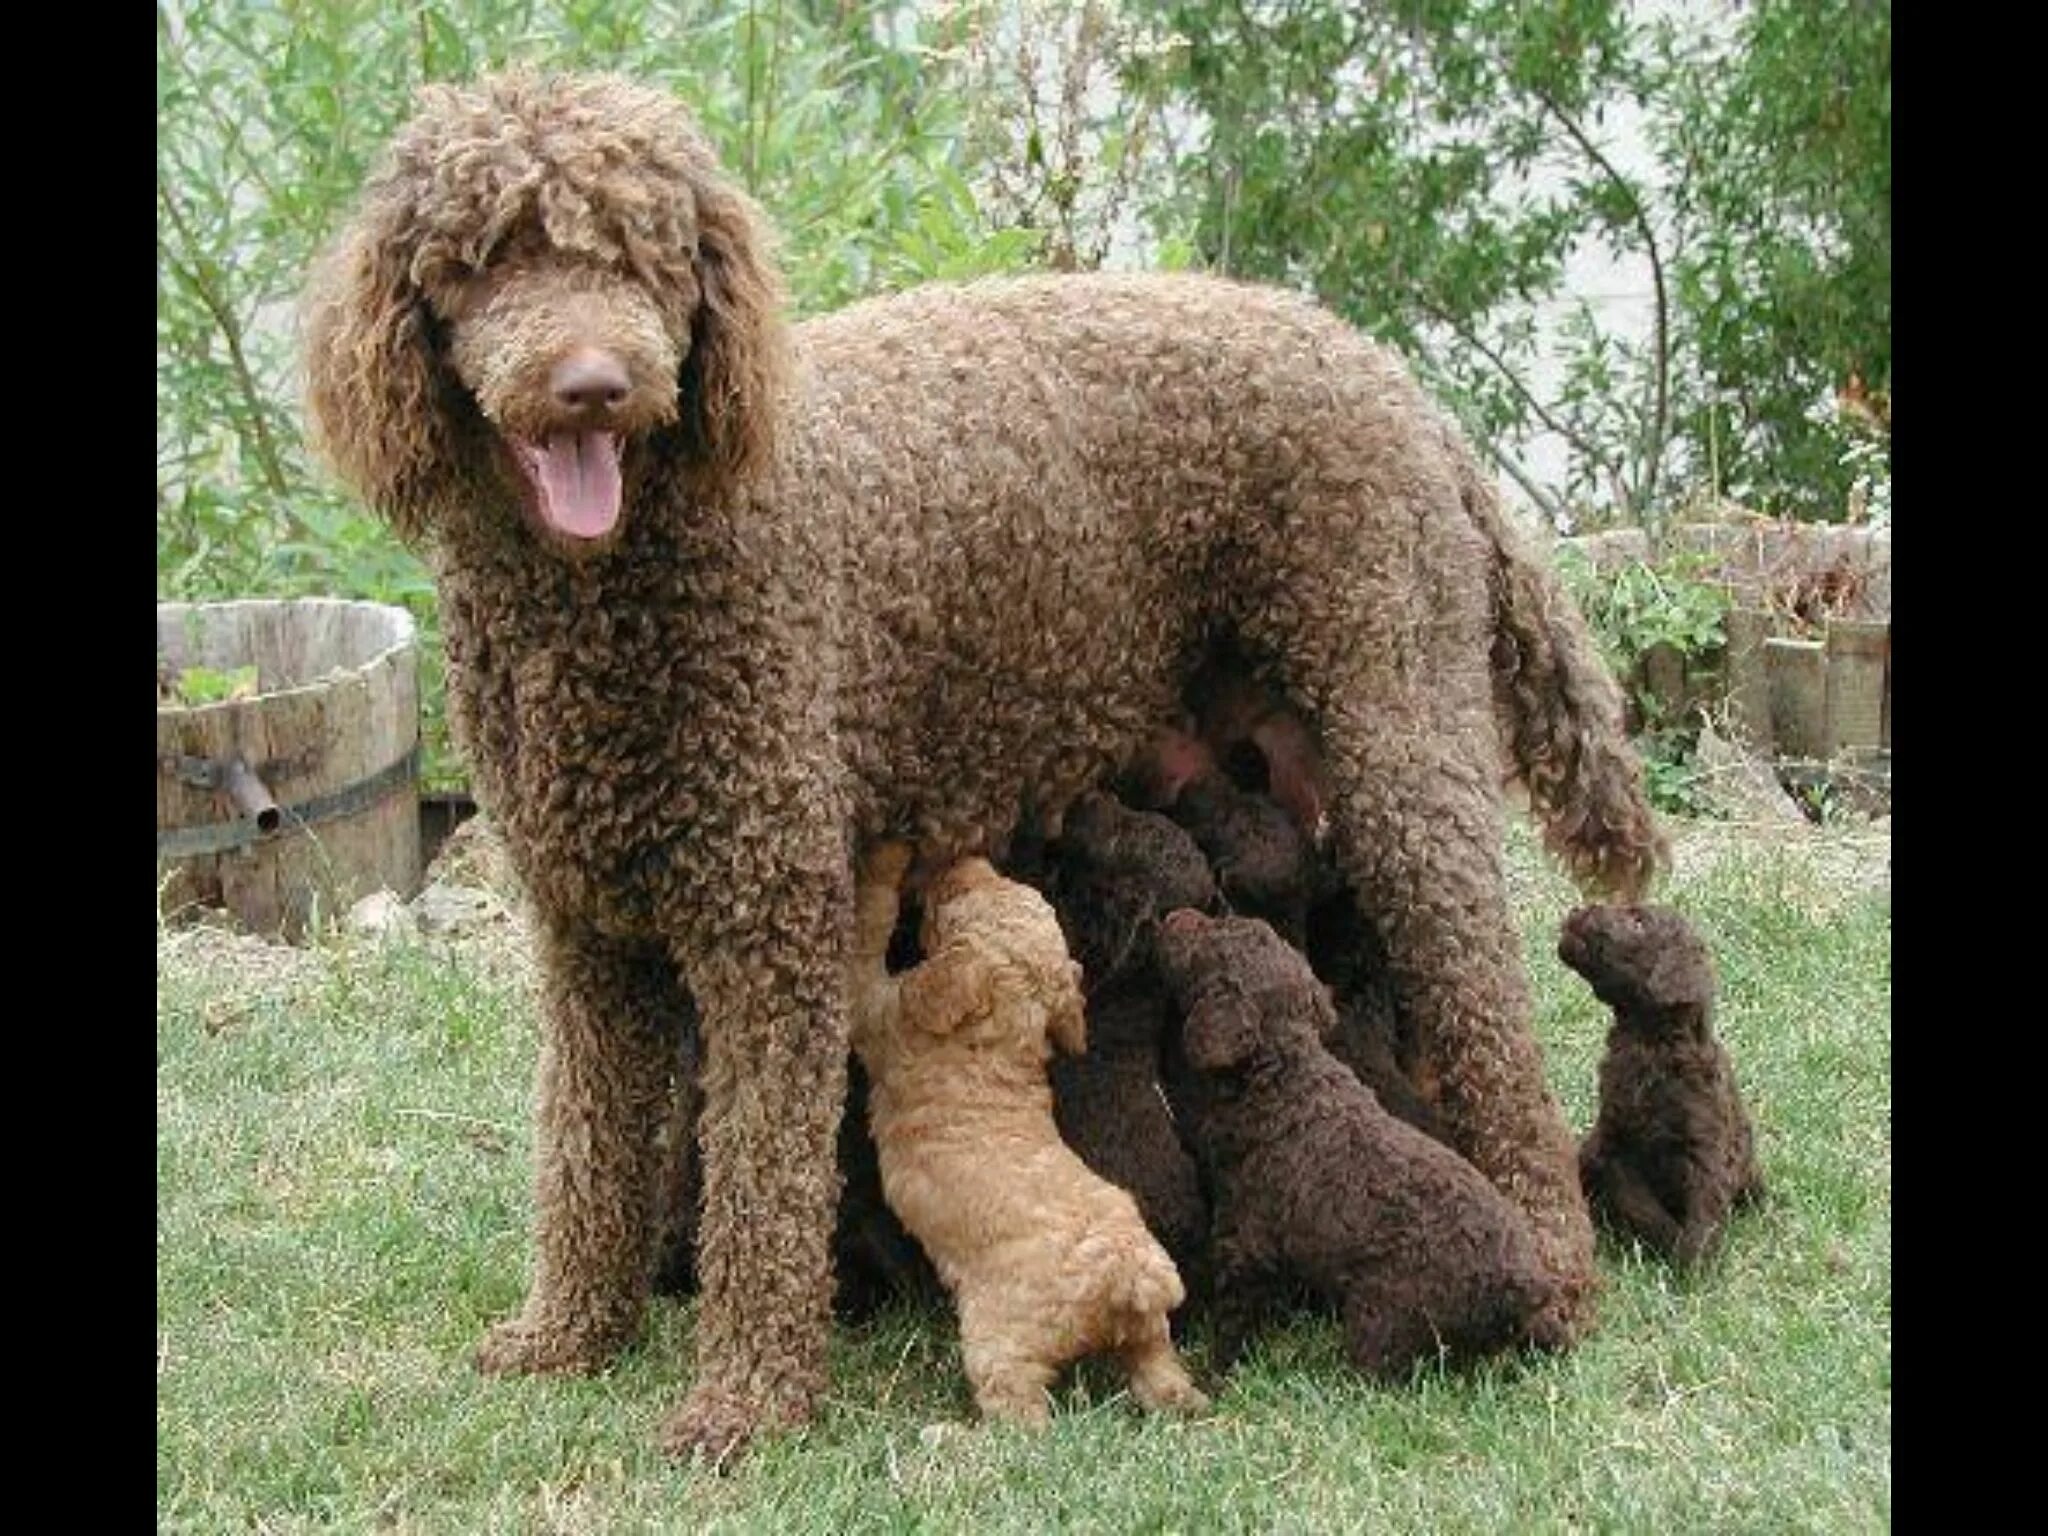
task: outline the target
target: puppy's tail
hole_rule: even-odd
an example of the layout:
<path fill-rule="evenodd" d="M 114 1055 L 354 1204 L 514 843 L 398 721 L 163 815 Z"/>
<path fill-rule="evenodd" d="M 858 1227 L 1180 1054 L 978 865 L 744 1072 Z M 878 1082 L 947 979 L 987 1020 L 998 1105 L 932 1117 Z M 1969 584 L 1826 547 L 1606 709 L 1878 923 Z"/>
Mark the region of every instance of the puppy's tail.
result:
<path fill-rule="evenodd" d="M 1648 801 L 1644 769 L 1625 732 L 1621 688 L 1595 648 L 1583 617 L 1548 562 L 1528 548 L 1501 509 L 1497 489 L 1466 446 L 1451 435 L 1465 511 L 1491 546 L 1495 633 L 1492 650 L 1495 705 L 1514 776 L 1525 788 L 1548 850 L 1588 894 L 1638 900 L 1670 858 L 1668 844 Z"/>

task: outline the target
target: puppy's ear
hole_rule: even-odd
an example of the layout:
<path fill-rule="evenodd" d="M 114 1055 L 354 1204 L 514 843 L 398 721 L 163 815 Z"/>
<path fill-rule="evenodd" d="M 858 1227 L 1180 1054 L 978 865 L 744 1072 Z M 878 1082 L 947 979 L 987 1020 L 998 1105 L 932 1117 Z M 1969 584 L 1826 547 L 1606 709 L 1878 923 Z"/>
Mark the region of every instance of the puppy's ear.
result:
<path fill-rule="evenodd" d="M 434 505 L 450 489 L 460 460 L 457 412 L 464 402 L 460 387 L 442 360 L 437 323 L 414 278 L 416 212 L 401 180 L 369 188 L 352 219 L 315 265 L 300 307 L 306 424 L 313 446 L 356 493 L 387 519 L 401 538 L 414 542 L 424 533 Z"/>
<path fill-rule="evenodd" d="M 950 940 L 902 976 L 900 996 L 904 1018 L 931 1033 L 943 1036 L 990 1009 L 994 979 L 991 968 L 983 951 L 963 937 Z"/>
<path fill-rule="evenodd" d="M 1241 1066 L 1249 1059 L 1256 1044 L 1257 1030 L 1242 1000 L 1203 1002 L 1191 1011 L 1182 1027 L 1182 1043 L 1190 1064 L 1200 1071 L 1217 1072 Z"/>
<path fill-rule="evenodd" d="M 1082 968 L 1078 962 L 1068 960 L 1066 976 L 1072 984 L 1059 988 L 1048 1019 L 1048 1033 L 1056 1047 L 1071 1055 L 1083 1055 L 1087 1048 L 1085 1009 L 1081 990 Z"/>
<path fill-rule="evenodd" d="M 788 370 L 782 285 L 772 260 L 772 232 L 752 199 L 707 167 L 693 182 L 699 239 L 693 265 L 700 293 L 681 379 L 682 405 L 694 472 L 700 487 L 714 495 L 728 491 L 759 470 L 773 453 L 776 400 Z"/>

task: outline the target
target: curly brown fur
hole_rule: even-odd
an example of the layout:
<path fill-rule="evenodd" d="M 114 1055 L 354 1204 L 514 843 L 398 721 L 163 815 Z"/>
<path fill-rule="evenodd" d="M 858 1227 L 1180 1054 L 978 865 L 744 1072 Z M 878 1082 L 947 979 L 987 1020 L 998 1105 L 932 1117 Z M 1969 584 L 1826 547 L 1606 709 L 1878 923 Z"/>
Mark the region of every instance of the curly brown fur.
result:
<path fill-rule="evenodd" d="M 1053 1058 L 1049 1070 L 1059 1133 L 1093 1172 L 1133 1194 L 1147 1227 L 1164 1243 L 1192 1297 L 1204 1290 L 1209 1215 L 1194 1160 L 1183 1144 L 1160 1081 L 1166 1003 L 1154 956 L 1158 924 L 1167 911 L 1183 906 L 1210 907 L 1218 896 L 1208 864 L 1186 833 L 1162 816 L 1124 807 L 1105 793 L 1086 797 L 1067 815 L 1039 883 L 1051 901 L 1068 947 L 1084 972 L 1088 1050 Z"/>
<path fill-rule="evenodd" d="M 833 1237 L 834 1312 L 849 1323 L 865 1320 L 894 1299 L 936 1303 L 945 1293 L 927 1257 L 886 1204 L 868 1119 L 866 1074 L 855 1058 L 847 1063 L 847 1097 L 838 1132 L 837 1155 L 841 1189 Z M 674 1077 L 670 1119 L 664 1129 L 659 1226 L 662 1233 L 654 1285 L 657 1294 L 688 1295 L 697 1292 L 696 1253 L 701 1192 L 697 1140 L 701 1095 L 696 1082 L 702 1047 L 692 1009 L 681 1033 L 681 1054 Z M 894 970 L 915 962 L 917 944 L 913 906 L 893 935 L 887 964 Z"/>
<path fill-rule="evenodd" d="M 1180 912 L 1170 916 L 1160 939 L 1160 962 L 1181 1021 L 1169 1050 L 1171 1083 L 1192 1131 L 1213 1193 L 1217 1360 L 1229 1369 L 1260 1316 L 1297 1284 L 1337 1307 L 1353 1365 L 1378 1379 L 1398 1378 L 1427 1358 L 1455 1364 L 1529 1344 L 1560 1346 L 1559 1288 L 1542 1266 L 1525 1218 L 1464 1159 L 1386 1112 L 1367 1088 L 1322 1046 L 1321 1037 L 1333 1026 L 1327 994 L 1302 957 L 1261 920 Z"/>
<path fill-rule="evenodd" d="M 808 1418 L 825 1383 L 836 1140 L 847 1049 L 843 972 L 857 850 L 885 834 L 912 838 L 932 860 L 988 847 L 1026 817 L 1046 820 L 1148 741 L 1217 635 L 1231 634 L 1323 750 L 1332 848 L 1385 932 L 1396 989 L 1440 1059 L 1444 1111 L 1458 1146 L 1533 1216 L 1547 1260 L 1583 1302 L 1594 1287 L 1592 1239 L 1563 1118 L 1545 1084 L 1500 867 L 1503 769 L 1529 776 L 1554 849 L 1577 871 L 1621 877 L 1649 869 L 1652 824 L 1620 725 L 1619 695 L 1552 574 L 1509 541 L 1473 458 L 1392 355 L 1299 295 L 1198 275 L 1056 275 L 930 286 L 788 327 L 767 227 L 675 100 L 622 78 L 508 75 L 425 91 L 309 285 L 305 308 L 309 426 L 345 478 L 426 555 L 440 592 L 452 725 L 543 925 L 551 980 L 539 1080 L 533 1281 L 525 1305 L 480 1350 L 490 1370 L 592 1369 L 636 1332 L 648 1294 L 673 1031 L 685 988 L 701 1014 L 703 1195 L 696 1383 L 664 1441 L 721 1456 L 759 1429 Z"/>
<path fill-rule="evenodd" d="M 1561 928 L 1558 957 L 1585 978 L 1615 1016 L 1599 1071 L 1599 1106 L 1596 1122 L 1581 1144 L 1580 1167 L 1585 1189 L 1596 1213 L 1618 1233 L 1636 1238 L 1679 1267 L 1696 1265 L 1719 1250 L 1731 1212 L 1764 1193 L 1752 1122 L 1738 1089 L 1730 1057 L 1712 1030 L 1714 971 L 1705 943 L 1680 913 L 1666 906 L 1585 906 L 1569 914 Z"/>
<path fill-rule="evenodd" d="M 833 1239 L 835 1315 L 847 1322 L 863 1322 L 894 1300 L 935 1301 L 944 1295 L 938 1276 L 922 1250 L 887 1205 L 881 1186 L 879 1164 L 868 1125 L 866 1075 L 856 1059 L 849 1062 L 847 1100 L 838 1135 L 837 1154 L 842 1186 Z M 699 1195 L 695 1148 L 698 1098 L 693 1081 L 686 1089 L 679 1078 L 675 1113 L 664 1145 L 667 1173 L 663 1191 L 662 1241 L 654 1285 L 657 1294 L 688 1295 L 697 1291 L 695 1260 Z"/>
<path fill-rule="evenodd" d="M 1596 656 L 1591 635 L 1548 565 L 1531 556 L 1501 510 L 1498 492 L 1469 455 L 1455 455 L 1461 500 L 1489 546 L 1496 627 L 1493 642 L 1495 704 L 1514 777 L 1526 789 L 1549 851 L 1586 891 L 1638 900 L 1669 861 L 1669 846 L 1644 793 L 1642 763 L 1627 743 L 1621 693 Z"/>
<path fill-rule="evenodd" d="M 1078 964 L 1070 960 L 1054 913 L 1039 892 L 1003 877 L 979 857 L 959 861 L 925 892 L 924 960 L 893 977 L 884 965 L 907 848 L 895 843 L 873 862 L 859 892 L 851 987 L 855 1046 L 872 1077 L 871 1118 L 886 1198 L 935 1263 L 958 1308 L 964 1366 L 981 1413 L 1038 1425 L 1049 1419 L 1046 1391 L 1063 1366 L 1087 1354 L 1112 1351 L 1130 1373 L 1133 1396 L 1148 1409 L 1204 1406 L 1168 1339 L 1168 1314 L 1185 1296 L 1171 1258 L 1146 1228 L 1131 1195 L 1092 1173 L 1059 1137 L 1045 1069 L 1054 1047 L 1077 1053 L 1087 1045 Z"/>
<path fill-rule="evenodd" d="M 1304 953 L 1317 977 L 1329 987 L 1337 1021 L 1326 1042 L 1334 1056 L 1352 1070 L 1390 1113 L 1436 1140 L 1453 1145 L 1448 1126 L 1436 1108 L 1431 1057 L 1414 1035 L 1412 1018 L 1403 1015 L 1395 997 L 1383 943 L 1348 888 L 1325 895 L 1310 908 Z"/>

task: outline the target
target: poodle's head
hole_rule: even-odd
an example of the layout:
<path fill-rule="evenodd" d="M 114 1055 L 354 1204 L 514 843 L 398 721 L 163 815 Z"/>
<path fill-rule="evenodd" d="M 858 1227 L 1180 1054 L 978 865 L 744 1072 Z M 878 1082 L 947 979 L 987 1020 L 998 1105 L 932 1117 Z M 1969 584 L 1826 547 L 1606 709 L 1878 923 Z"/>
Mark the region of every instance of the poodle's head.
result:
<path fill-rule="evenodd" d="M 1335 1009 L 1327 988 L 1318 981 L 1304 957 L 1262 920 L 1237 916 L 1215 918 L 1187 908 L 1168 914 L 1159 937 L 1159 968 L 1176 1013 L 1182 1018 L 1178 1053 L 1194 1071 L 1205 1076 L 1234 1078 L 1320 1049 L 1320 1043 L 1336 1026 Z"/>
<path fill-rule="evenodd" d="M 450 507 L 474 501 L 522 509 L 533 530 L 564 550 L 608 544 L 640 480 L 663 472 L 684 475 L 700 497 L 714 498 L 740 485 L 771 453 L 774 404 L 786 367 L 780 289 L 764 220 L 750 198 L 728 182 L 685 108 L 661 91 L 608 75 L 545 76 L 517 69 L 468 84 L 427 86 L 308 285 L 304 315 L 308 421 L 314 438 L 346 480 L 410 539 L 431 535 Z"/>
<path fill-rule="evenodd" d="M 925 959 L 904 974 L 901 996 L 905 1019 L 936 1035 L 958 1036 L 977 1048 L 1018 1054 L 1041 1063 L 1051 1045 L 1075 1055 L 1087 1049 L 1080 966 L 1070 957 L 1052 908 L 1038 891 L 1001 875 L 982 857 L 958 859 L 924 889 L 920 938 Z"/>
<path fill-rule="evenodd" d="M 1177 907 L 1213 907 L 1218 895 L 1208 862 L 1186 832 L 1162 814 L 1127 808 L 1111 796 L 1095 792 L 1076 803 L 1067 813 L 1052 853 L 1048 882 L 1066 937 L 1092 989 L 1121 974 L 1134 974 L 1150 968 L 1160 920 Z"/>
<path fill-rule="evenodd" d="M 1623 1025 L 1655 1030 L 1703 1027 L 1714 989 L 1713 965 L 1704 940 L 1678 912 L 1670 907 L 1638 904 L 1585 905 L 1571 912 L 1562 923 L 1557 949 L 1559 960 L 1584 977 L 1600 1000 L 1617 1011 Z"/>

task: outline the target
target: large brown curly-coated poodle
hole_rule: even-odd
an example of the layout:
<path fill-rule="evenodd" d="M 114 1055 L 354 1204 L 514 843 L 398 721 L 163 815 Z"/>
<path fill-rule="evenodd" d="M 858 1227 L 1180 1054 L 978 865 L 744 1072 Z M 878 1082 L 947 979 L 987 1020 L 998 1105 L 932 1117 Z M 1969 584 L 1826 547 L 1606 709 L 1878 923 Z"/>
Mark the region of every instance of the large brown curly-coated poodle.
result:
<path fill-rule="evenodd" d="M 538 1074 L 535 1264 L 525 1305 L 484 1340 L 479 1363 L 494 1372 L 593 1369 L 636 1334 L 649 1294 L 677 1020 L 693 997 L 703 1033 L 698 1375 L 664 1442 L 723 1455 L 755 1431 L 806 1419 L 825 1385 L 835 1159 L 848 1049 L 842 974 L 857 850 L 885 836 L 912 839 L 932 866 L 1058 814 L 1186 710 L 1178 689 L 1212 647 L 1230 643 L 1319 742 L 1333 852 L 1380 924 L 1403 1007 L 1422 1020 L 1457 1145 L 1534 1219 L 1546 1261 L 1581 1302 L 1594 1288 L 1593 1244 L 1568 1128 L 1546 1084 L 1502 881 L 1503 777 L 1521 780 L 1558 856 L 1594 889 L 1639 891 L 1661 852 L 1614 685 L 1548 566 L 1521 548 L 1472 454 L 1391 353 L 1299 295 L 1198 275 L 1065 275 L 930 286 L 790 325 L 765 220 L 668 93 L 615 77 L 514 73 L 424 92 L 308 286 L 305 341 L 312 434 L 345 479 L 425 553 L 439 586 L 453 724 L 543 929 L 546 1026 Z"/>

